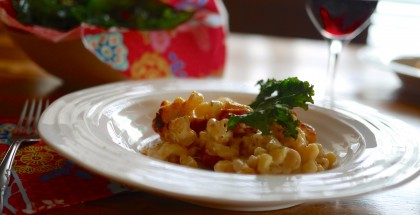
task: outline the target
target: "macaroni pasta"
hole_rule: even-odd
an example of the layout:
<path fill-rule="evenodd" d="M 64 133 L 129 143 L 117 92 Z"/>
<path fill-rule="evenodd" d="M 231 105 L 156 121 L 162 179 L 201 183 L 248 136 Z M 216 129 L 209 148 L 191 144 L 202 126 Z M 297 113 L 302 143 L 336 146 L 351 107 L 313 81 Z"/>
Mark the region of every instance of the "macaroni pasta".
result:
<path fill-rule="evenodd" d="M 301 122 L 297 129 L 299 134 L 296 139 L 284 136 L 282 126 L 278 124 L 271 125 L 271 135 L 264 135 L 258 130 L 243 124 L 238 124 L 230 130 L 227 129 L 227 124 L 230 114 L 244 114 L 253 110 L 248 106 L 240 104 L 228 98 L 222 98 L 206 102 L 202 94 L 193 91 L 188 99 L 177 98 L 171 102 L 164 100 L 153 121 L 153 128 L 160 136 L 162 142 L 151 147 L 147 147 L 142 150 L 143 154 L 154 158 L 195 168 L 213 169 L 214 171 L 221 172 L 252 174 L 280 174 L 315 173 L 333 168 L 336 160 L 335 154 L 331 152 L 325 152 L 322 145 L 318 143 L 315 130 L 310 126 Z"/>

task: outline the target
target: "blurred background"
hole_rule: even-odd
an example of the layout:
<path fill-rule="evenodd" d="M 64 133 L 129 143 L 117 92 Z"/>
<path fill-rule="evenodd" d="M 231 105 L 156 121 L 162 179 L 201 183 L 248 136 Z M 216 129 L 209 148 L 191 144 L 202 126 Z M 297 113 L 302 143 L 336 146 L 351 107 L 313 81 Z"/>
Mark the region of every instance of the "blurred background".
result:
<path fill-rule="evenodd" d="M 304 6 L 306 0 L 266 0 L 262 1 L 252 0 L 223 0 L 229 15 L 229 24 L 231 33 L 242 33 L 259 34 L 277 37 L 304 38 L 309 39 L 322 40 L 321 36 L 309 19 Z M 351 44 L 366 44 L 372 49 L 364 54 L 364 57 L 369 58 L 373 61 L 381 61 L 385 62 L 396 55 L 413 54 L 420 54 L 420 0 L 384 0 L 379 3 L 376 13 L 372 18 L 372 25 L 361 33 L 358 37 L 352 40 Z M 24 53 L 13 47 L 9 39 L 2 28 L 0 23 L 0 84 L 7 85 L 1 81 L 4 76 L 27 76 L 43 74 L 43 70 L 27 59 Z M 20 62 L 21 67 L 9 67 L 11 62 Z"/>
<path fill-rule="evenodd" d="M 385 63 L 397 55 L 420 55 L 420 0 L 382 0 L 379 3 L 376 11 L 372 18 L 370 27 L 364 30 L 361 34 L 351 41 L 352 44 L 366 44 L 373 49 L 363 56 L 367 58 L 373 58 L 379 55 L 379 59 L 369 59 L 372 61 L 382 61 L 378 63 Z M 250 33 L 274 36 L 293 37 L 322 40 L 322 37 L 311 22 L 305 10 L 305 0 L 266 0 L 262 1 L 250 0 L 224 0 L 224 2 L 229 14 L 230 30 L 234 33 Z"/>
<path fill-rule="evenodd" d="M 322 40 L 322 37 L 311 22 L 305 10 L 305 0 L 265 0 L 261 1 L 255 0 L 223 0 L 229 14 L 230 31 L 234 33 L 247 33 L 260 34 L 272 36 L 293 37 Z M 355 43 L 366 43 L 367 37 L 367 30 L 364 30 L 359 36 L 351 41 Z"/>

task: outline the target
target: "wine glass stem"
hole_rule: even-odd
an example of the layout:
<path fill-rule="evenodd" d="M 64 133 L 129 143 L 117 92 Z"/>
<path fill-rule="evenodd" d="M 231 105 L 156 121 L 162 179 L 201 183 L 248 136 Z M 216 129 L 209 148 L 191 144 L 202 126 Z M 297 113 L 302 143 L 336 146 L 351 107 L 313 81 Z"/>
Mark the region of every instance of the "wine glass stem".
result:
<path fill-rule="evenodd" d="M 334 93 L 335 95 L 334 89 L 337 66 L 338 60 L 341 53 L 345 44 L 346 44 L 346 41 L 342 40 L 334 39 L 328 39 L 329 47 L 329 57 L 327 75 L 327 83 L 325 94 L 326 98 L 331 100 L 331 102 L 334 98 Z"/>

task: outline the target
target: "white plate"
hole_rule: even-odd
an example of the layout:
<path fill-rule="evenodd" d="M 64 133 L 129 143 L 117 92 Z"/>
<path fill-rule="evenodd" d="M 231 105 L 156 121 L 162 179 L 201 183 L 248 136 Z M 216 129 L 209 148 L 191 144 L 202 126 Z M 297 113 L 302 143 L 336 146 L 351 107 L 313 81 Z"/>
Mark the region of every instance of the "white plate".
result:
<path fill-rule="evenodd" d="M 420 56 L 415 57 L 413 56 L 411 57 L 399 57 L 394 59 L 390 62 L 389 66 L 398 76 L 402 82 L 405 89 L 420 94 Z"/>
<path fill-rule="evenodd" d="M 338 155 L 338 167 L 323 173 L 300 175 L 245 175 L 222 173 L 189 168 L 152 159 L 142 155 L 138 152 L 141 147 L 158 139 L 151 127 L 151 122 L 163 99 L 171 100 L 178 96 L 187 97 L 193 89 L 204 94 L 206 100 L 227 96 L 244 103 L 250 103 L 255 97 L 258 88 L 246 84 L 225 82 L 218 80 L 172 80 L 130 81 L 96 87 L 69 94 L 55 101 L 44 113 L 40 121 L 39 130 L 43 139 L 64 156 L 92 171 L 127 185 L 205 206 L 224 209 L 248 211 L 256 211 L 286 208 L 303 202 L 342 198 L 370 193 L 401 185 L 415 178 L 419 173 L 420 165 L 419 142 L 413 129 L 399 121 L 383 116 L 373 109 L 352 103 L 337 102 L 334 107 L 327 108 L 321 104 L 311 105 L 309 112 L 298 111 L 301 120 L 309 123 L 317 129 L 319 140 L 327 150 L 334 150 Z"/>
<path fill-rule="evenodd" d="M 401 81 L 402 85 L 402 89 L 416 94 L 420 94 L 420 53 L 410 53 L 412 54 L 385 51 L 372 48 L 368 47 L 364 47 L 359 52 L 359 57 L 361 60 L 376 66 L 381 69 L 395 73 Z"/>

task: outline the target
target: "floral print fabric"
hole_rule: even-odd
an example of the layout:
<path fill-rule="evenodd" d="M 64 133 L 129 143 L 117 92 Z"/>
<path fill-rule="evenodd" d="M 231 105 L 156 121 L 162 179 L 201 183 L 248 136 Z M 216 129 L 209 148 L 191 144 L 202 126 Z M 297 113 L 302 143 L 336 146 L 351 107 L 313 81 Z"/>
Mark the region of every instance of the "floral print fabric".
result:
<path fill-rule="evenodd" d="M 8 214 L 31 214 L 49 209 L 58 208 L 72 205 L 109 196 L 126 191 L 128 191 L 128 189 L 107 179 L 81 168 L 58 154 L 51 148 L 43 142 L 41 142 L 21 148 L 17 153 L 14 162 L 10 182 L 5 191 L 4 208 L 3 213 Z M 8 118 L 0 119 L 0 159 L 4 156 L 10 144 L 8 140 L 12 132 L 16 125 L 17 119 Z"/>
<path fill-rule="evenodd" d="M 225 18 L 221 12 L 220 14 L 214 1 L 188 1 L 165 1 L 177 8 L 196 11 L 192 19 L 187 22 L 182 24 L 174 29 L 166 30 L 142 31 L 126 31 L 117 29 L 114 31 L 105 30 L 90 26 L 82 26 L 82 36 L 85 47 L 89 50 L 105 63 L 124 74 L 127 78 L 138 79 L 158 78 L 171 77 L 189 77 L 198 78 L 212 76 L 221 76 L 225 60 Z"/>
<path fill-rule="evenodd" d="M 0 20 L 7 25 L 36 35 L 55 42 L 76 39 L 81 39 L 85 47 L 101 61 L 123 75 L 128 79 L 140 79 L 178 77 L 200 78 L 221 76 L 224 68 L 226 55 L 227 17 L 221 0 L 160 0 L 177 9 L 187 10 L 195 13 L 191 19 L 173 29 L 145 31 L 115 28 L 109 29 L 104 29 L 83 24 L 79 27 L 68 32 L 60 32 L 40 26 L 23 26 L 13 18 L 14 14 L 13 10 L 10 6 L 10 0 L 0 0 Z"/>

